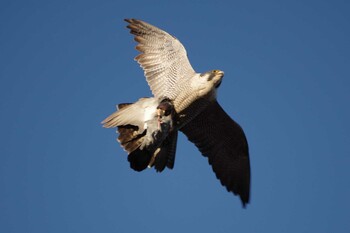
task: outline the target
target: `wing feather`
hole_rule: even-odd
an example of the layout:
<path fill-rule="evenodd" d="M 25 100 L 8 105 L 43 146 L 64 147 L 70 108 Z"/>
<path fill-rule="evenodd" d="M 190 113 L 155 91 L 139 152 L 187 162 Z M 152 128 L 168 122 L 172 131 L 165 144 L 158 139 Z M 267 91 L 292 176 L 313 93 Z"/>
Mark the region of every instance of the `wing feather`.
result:
<path fill-rule="evenodd" d="M 231 119 L 216 101 L 190 122 L 180 129 L 188 138 L 192 142 L 196 145 L 203 155 L 208 158 L 209 164 L 211 164 L 214 172 L 219 180 L 221 181 L 222 185 L 226 187 L 228 191 L 232 192 L 236 195 L 239 195 L 244 207 L 249 202 L 250 196 L 250 167 L 248 145 L 245 135 L 241 127 L 236 122 Z"/>
<path fill-rule="evenodd" d="M 164 31 L 154 26 L 142 21 L 134 19 L 125 19 L 125 21 L 129 23 L 127 27 L 134 36 L 135 41 L 139 43 L 135 48 L 142 53 L 135 57 L 135 59 L 143 69 L 148 83 L 154 96 L 159 98 L 166 97 L 173 99 L 177 96 L 178 92 L 176 85 L 181 82 L 184 82 L 195 74 L 195 73 L 188 59 L 186 50 L 178 39 Z"/>

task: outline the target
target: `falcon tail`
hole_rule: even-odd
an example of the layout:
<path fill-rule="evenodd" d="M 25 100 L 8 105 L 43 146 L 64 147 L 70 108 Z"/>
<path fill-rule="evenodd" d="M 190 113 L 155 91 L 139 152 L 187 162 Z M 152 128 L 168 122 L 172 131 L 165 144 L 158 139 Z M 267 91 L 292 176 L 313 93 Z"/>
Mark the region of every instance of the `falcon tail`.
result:
<path fill-rule="evenodd" d="M 151 151 L 146 148 L 142 150 L 138 148 L 130 153 L 129 152 L 128 158 L 129 163 L 130 161 L 130 166 L 133 170 L 137 171 L 141 171 L 147 168 L 154 167 L 157 172 L 161 172 L 167 167 L 171 170 L 174 166 L 176 150 L 178 131 L 174 131 L 166 138 L 161 147 L 159 147 L 156 151 L 152 153 Z"/>
<path fill-rule="evenodd" d="M 148 167 L 152 159 L 152 155 L 149 150 L 143 149 L 145 150 L 140 150 L 138 147 L 137 149 L 128 154 L 128 160 L 132 169 L 139 172 L 142 171 Z"/>

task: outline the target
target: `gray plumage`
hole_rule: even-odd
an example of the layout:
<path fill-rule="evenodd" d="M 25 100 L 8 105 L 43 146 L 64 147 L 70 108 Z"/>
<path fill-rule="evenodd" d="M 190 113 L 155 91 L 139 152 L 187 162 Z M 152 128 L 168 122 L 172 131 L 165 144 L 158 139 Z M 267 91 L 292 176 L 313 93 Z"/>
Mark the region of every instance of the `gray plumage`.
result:
<path fill-rule="evenodd" d="M 192 142 L 196 145 L 203 155 L 207 157 L 217 177 L 228 191 L 240 196 L 243 206 L 249 202 L 250 192 L 250 167 L 248 145 L 245 135 L 241 127 L 226 114 L 216 100 L 217 90 L 221 83 L 224 73 L 218 69 L 203 73 L 196 73 L 189 62 L 185 48 L 178 39 L 164 31 L 143 21 L 132 19 L 126 19 L 131 33 L 138 44 L 136 48 L 140 53 L 135 59 L 141 66 L 154 97 L 140 100 L 134 104 L 129 105 L 113 114 L 103 122 L 105 127 L 118 127 L 119 141 L 129 154 L 128 159 L 133 169 L 141 170 L 154 165 L 157 171 L 162 171 L 165 166 L 173 168 L 175 156 L 177 135 L 178 130 L 182 131 L 188 138 Z M 163 103 L 169 104 L 172 114 L 167 115 L 162 126 L 158 125 L 160 117 L 156 110 Z"/>

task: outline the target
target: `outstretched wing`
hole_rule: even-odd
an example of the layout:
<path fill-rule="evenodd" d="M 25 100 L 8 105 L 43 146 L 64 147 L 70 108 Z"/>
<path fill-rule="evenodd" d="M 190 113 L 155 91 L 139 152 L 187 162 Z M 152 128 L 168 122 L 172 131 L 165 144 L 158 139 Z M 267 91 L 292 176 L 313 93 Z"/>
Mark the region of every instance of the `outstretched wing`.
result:
<path fill-rule="evenodd" d="M 228 191 L 232 192 L 236 195 L 239 195 L 244 207 L 249 202 L 250 194 L 250 167 L 248 145 L 245 135 L 241 127 L 226 114 L 219 104 L 216 101 L 207 108 L 189 123 L 180 129 L 188 138 L 192 142 L 196 145 L 203 155 L 208 158 L 209 163 L 212 165 L 213 170 L 218 178 Z"/>
<path fill-rule="evenodd" d="M 192 77 L 195 73 L 188 59 L 186 51 L 184 47 L 179 40 L 166 32 L 145 22 L 134 19 L 126 19 L 124 20 L 130 24 L 126 27 L 130 29 L 131 34 L 135 35 L 135 40 L 139 43 L 136 47 L 137 50 L 141 52 L 135 59 L 140 65 L 143 68 L 146 79 L 154 96 L 159 98 L 166 97 L 172 99 L 177 96 L 177 92 L 176 85 L 180 82 L 186 81 L 188 78 Z"/>

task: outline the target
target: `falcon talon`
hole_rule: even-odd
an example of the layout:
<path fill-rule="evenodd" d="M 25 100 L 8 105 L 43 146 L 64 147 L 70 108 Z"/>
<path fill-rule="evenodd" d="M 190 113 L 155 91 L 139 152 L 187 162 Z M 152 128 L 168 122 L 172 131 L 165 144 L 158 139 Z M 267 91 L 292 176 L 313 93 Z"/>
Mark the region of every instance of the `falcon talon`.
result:
<path fill-rule="evenodd" d="M 124 19 L 128 23 L 127 27 L 137 43 L 136 49 L 140 52 L 135 58 L 143 70 L 147 81 L 154 97 L 140 99 L 134 103 L 119 104 L 117 110 L 103 121 L 103 126 L 107 128 L 116 127 L 119 134 L 118 141 L 127 153 L 131 168 L 139 172 L 149 167 L 154 167 L 157 172 L 163 171 L 167 167 L 171 170 L 174 166 L 178 131 L 183 132 L 191 142 L 195 144 L 203 155 L 208 158 L 208 161 L 220 182 L 230 192 L 240 197 L 243 207 L 250 201 L 250 167 L 248 143 L 243 130 L 222 108 L 217 101 L 216 97 L 224 75 L 223 71 L 217 69 L 198 74 L 192 67 L 188 59 L 186 50 L 180 41 L 175 37 L 157 27 L 137 19 Z"/>

